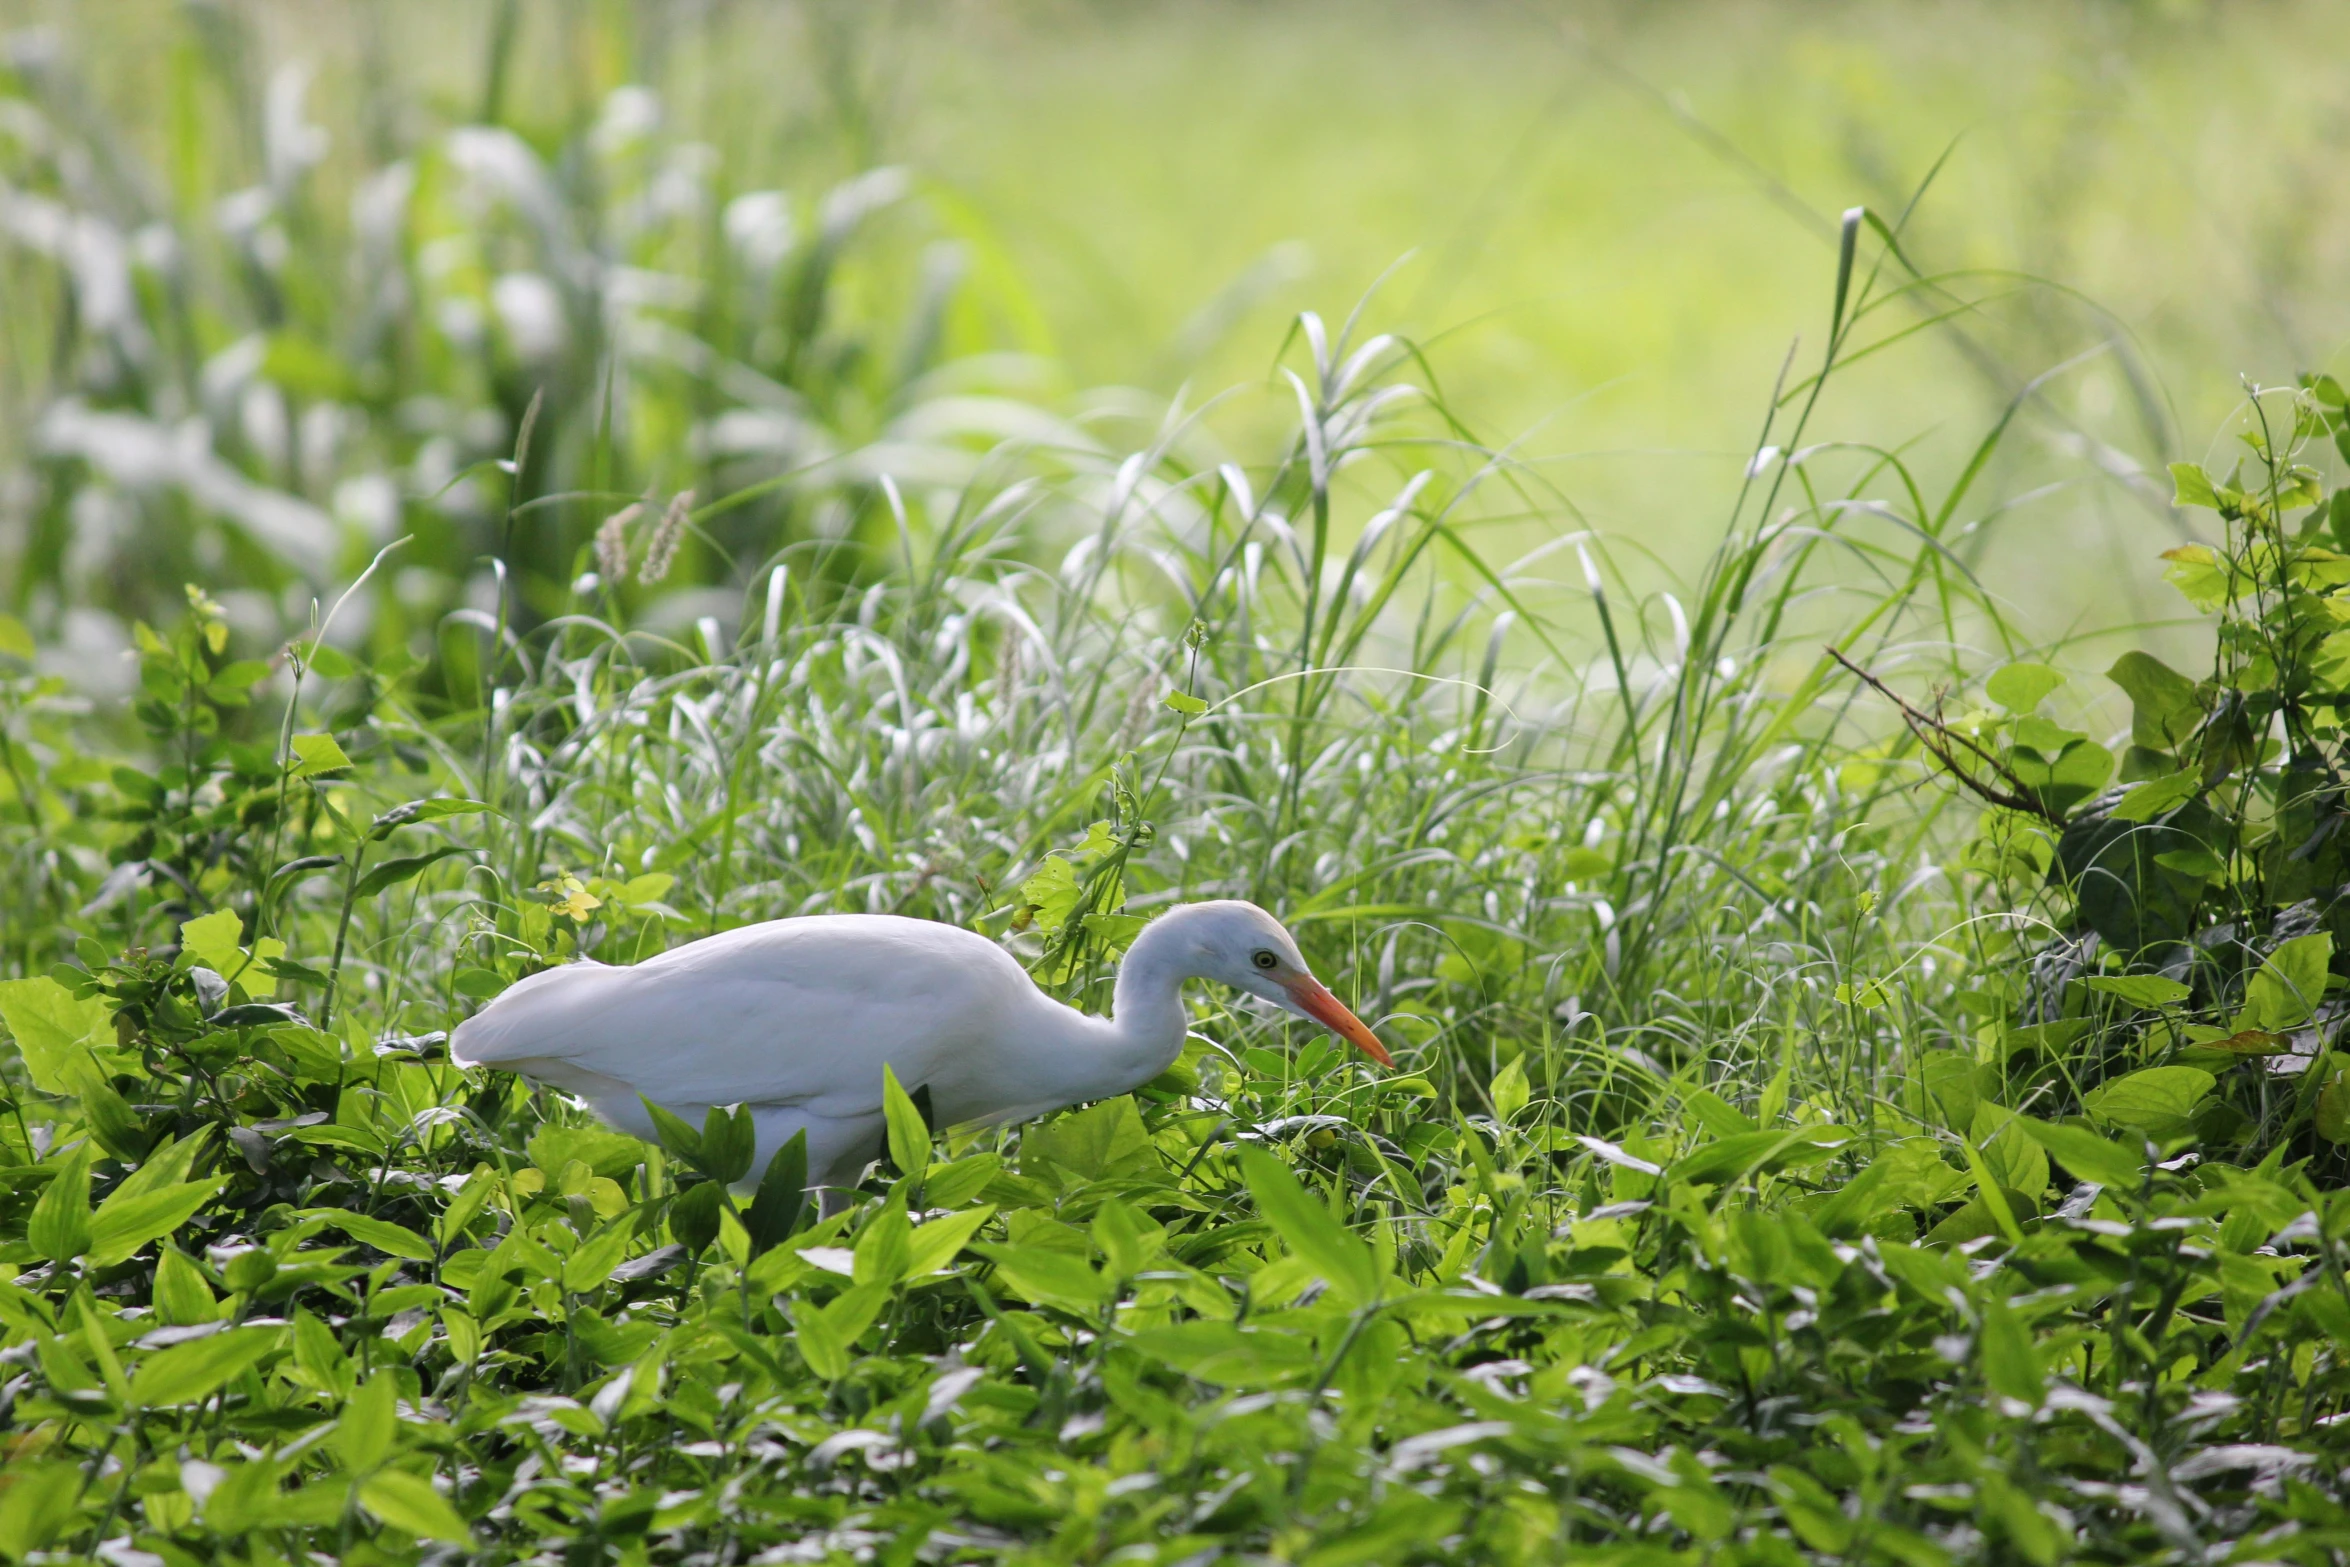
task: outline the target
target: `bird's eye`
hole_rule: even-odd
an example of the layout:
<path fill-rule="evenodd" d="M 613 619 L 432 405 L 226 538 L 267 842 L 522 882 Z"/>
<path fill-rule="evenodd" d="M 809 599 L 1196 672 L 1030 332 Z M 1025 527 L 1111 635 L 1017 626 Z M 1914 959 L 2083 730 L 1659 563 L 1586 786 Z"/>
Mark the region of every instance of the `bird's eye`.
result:
<path fill-rule="evenodd" d="M 1267 949 L 1260 949 L 1252 954 L 1252 962 L 1259 970 L 1270 970 L 1276 967 L 1278 962 L 1276 954 Z"/>

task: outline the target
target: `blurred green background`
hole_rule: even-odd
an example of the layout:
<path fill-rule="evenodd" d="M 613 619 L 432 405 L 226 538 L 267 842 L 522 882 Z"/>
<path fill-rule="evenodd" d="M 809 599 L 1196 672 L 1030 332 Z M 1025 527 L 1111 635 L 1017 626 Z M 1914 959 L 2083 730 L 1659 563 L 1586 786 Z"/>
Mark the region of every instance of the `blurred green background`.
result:
<path fill-rule="evenodd" d="M 1828 393 L 1810 437 L 1881 444 L 1947 479 L 2006 405 L 2034 385 L 1972 517 L 1968 561 L 2050 638 L 2171 615 L 2150 557 L 2179 538 L 2160 464 L 2212 453 L 2241 386 L 2344 365 L 2349 9 L 2321 4 L 1375 4 L 392 2 L 388 0 L 7 1 L 0 150 L 0 603 L 82 672 L 199 579 L 257 632 L 295 624 L 396 532 L 416 535 L 347 632 L 427 643 L 435 615 L 488 602 L 483 561 L 512 560 L 531 616 L 574 608 L 595 527 L 631 495 L 695 486 L 701 503 L 769 478 L 773 489 L 704 523 L 646 613 L 720 613 L 776 548 L 872 527 L 886 471 L 917 526 L 937 527 L 993 442 L 1009 437 L 1107 460 L 1150 437 L 1168 398 L 1226 396 L 1194 439 L 1249 464 L 1295 411 L 1273 369 L 1301 308 L 1417 338 L 1457 419 L 1522 462 L 1525 491 L 1480 521 L 1498 559 L 1580 525 L 1686 572 L 1718 533 L 1790 349 L 1811 368 L 1827 321 L 1837 213 L 1865 202 L 1936 284 L 1872 318 L 1861 340 L 1900 339 Z M 512 496 L 493 467 L 543 387 L 535 449 Z"/>

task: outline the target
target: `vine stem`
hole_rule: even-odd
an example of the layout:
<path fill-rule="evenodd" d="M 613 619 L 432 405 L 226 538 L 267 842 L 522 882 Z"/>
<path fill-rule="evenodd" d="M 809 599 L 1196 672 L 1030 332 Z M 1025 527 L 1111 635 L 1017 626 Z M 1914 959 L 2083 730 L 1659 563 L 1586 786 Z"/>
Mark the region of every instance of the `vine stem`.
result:
<path fill-rule="evenodd" d="M 1936 718 L 1915 708 L 1878 678 L 1830 644 L 1825 650 L 1830 658 L 1894 704 L 1914 737 L 1935 757 L 1958 783 L 1990 804 L 2034 816 L 2061 830 L 2066 819 L 2037 800 L 2026 785 L 1998 759 L 1970 738 L 1953 730 Z M 1950 747 L 1955 742 L 2010 786 L 2007 793 L 1987 785 L 1960 764 Z"/>
<path fill-rule="evenodd" d="M 348 934 L 353 914 L 368 839 L 362 834 L 354 846 L 347 873 L 334 950 L 317 1026 L 323 1031 L 329 1027 L 337 998 L 340 971 L 345 959 Z"/>

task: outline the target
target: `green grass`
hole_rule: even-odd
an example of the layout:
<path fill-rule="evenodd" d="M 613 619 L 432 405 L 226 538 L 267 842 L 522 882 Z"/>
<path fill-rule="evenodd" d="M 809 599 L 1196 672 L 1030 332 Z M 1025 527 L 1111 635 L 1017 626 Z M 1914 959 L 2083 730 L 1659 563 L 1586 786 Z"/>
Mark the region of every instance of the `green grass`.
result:
<path fill-rule="evenodd" d="M 349 410 L 343 477 L 396 464 L 399 516 L 326 532 L 320 561 L 267 545 L 253 492 L 127 478 L 123 423 L 38 461 L 39 503 L 0 645 L 0 1017 L 13 1041 L 0 1129 L 1 1555 L 12 1561 L 674 1561 L 1962 1563 L 2335 1560 L 2343 1534 L 2343 1089 L 2322 979 L 2244 913 L 2166 1013 L 2080 982 L 2149 978 L 2073 944 L 2108 905 L 2044 876 L 2052 833 L 1974 810 L 1824 644 L 1944 710 L 2015 769 L 2034 744 L 2085 756 L 2102 698 L 2043 689 L 1979 528 L 2068 455 L 2009 456 L 2064 422 L 2041 404 L 2008 421 L 1944 373 L 1949 279 L 1916 282 L 1880 228 L 1845 226 L 1784 321 L 1813 346 L 1738 379 L 1740 461 L 1670 480 L 1707 533 L 1588 527 L 1550 465 L 1492 441 L 1453 390 L 1454 345 L 1378 337 L 1382 309 L 1258 334 L 1248 407 L 1070 395 L 997 358 L 1020 269 L 973 242 L 974 286 L 932 311 L 919 255 L 955 218 L 935 193 L 828 248 L 811 197 L 765 284 L 755 245 L 631 206 L 630 151 L 565 118 L 555 78 L 515 67 L 510 107 L 563 181 L 549 206 L 468 201 L 459 176 L 513 144 L 433 141 L 377 274 L 323 196 L 285 198 L 286 257 L 255 274 L 206 227 L 212 164 L 154 198 L 186 269 L 101 331 L 40 258 L 9 252 L 7 319 L 48 328 L 9 394 L 166 425 L 205 398 Z M 564 1097 L 448 1063 L 444 1031 L 520 975 L 585 954 L 622 962 L 749 919 L 888 909 L 996 934 L 1071 1000 L 1100 1008 L 1129 916 L 1210 895 L 1252 897 L 1291 923 L 1316 969 L 1395 1049 L 1393 1075 L 1223 993 L 1194 993 L 1195 1047 L 1136 1094 L 985 1136 L 899 1125 L 854 1205 L 819 1221 L 734 1159 L 723 1119 L 656 1147 L 604 1132 Z M 578 233 L 700 292 L 576 317 L 560 351 L 531 362 L 512 319 L 471 348 L 456 304 L 497 312 L 494 272 L 583 277 Z M 2182 1028 L 2226 1029 L 2240 1001 L 2257 1028 L 2308 1034 L 2303 1073 L 2180 1067 Z M 233 141 L 234 28 L 152 67 L 200 125 Z M 68 611 L 143 619 L 130 701 L 98 705 Z M 610 13 L 561 34 L 588 82 L 692 41 Z M 333 496 L 240 407 L 218 451 L 248 485 Z M 696 435 L 746 405 L 792 414 L 804 461 L 720 459 Z M 414 68 L 458 119 L 493 73 L 458 49 Z M 61 154 L 11 176 L 61 199 L 130 202 Z M 2262 763 L 2243 763 L 2235 825 L 2276 859 Z M 1942 419 L 1950 441 L 1894 450 L 1852 408 Z M 2256 638 L 2228 633 L 2227 690 L 2264 701 Z M 2320 638 L 2319 560 L 2275 626 Z M 266 324 L 244 391 L 202 367 Z M 719 194 L 756 190 L 766 153 L 724 148 Z M 813 168 L 865 135 L 853 114 L 801 148 Z M 648 489 L 612 572 L 595 535 Z M 2045 367 L 1985 342 L 1988 385 Z M 533 11 L 512 60 L 552 57 Z M 70 94 L 19 78 L 59 124 Z"/>
<path fill-rule="evenodd" d="M 196 265 L 190 323 L 158 335 L 183 394 L 166 419 L 193 408 L 196 364 L 267 319 L 223 254 L 213 203 L 263 180 L 267 82 L 283 61 L 315 67 L 304 113 L 329 139 L 297 202 L 321 260 L 289 324 L 376 389 L 375 431 L 319 476 L 270 475 L 330 513 L 337 480 L 405 467 L 436 432 L 477 458 L 510 441 L 529 377 L 500 371 L 488 277 L 465 268 L 415 282 L 415 334 L 429 342 L 448 294 L 494 325 L 487 345 L 375 364 L 342 242 L 359 177 L 478 115 L 495 76 L 508 120 L 550 156 L 575 143 L 615 87 L 641 80 L 661 91 L 670 136 L 710 145 L 720 192 L 788 189 L 803 207 L 868 160 L 905 160 L 924 180 L 925 201 L 862 242 L 843 302 L 887 313 L 914 291 L 921 245 L 942 238 L 964 247 L 946 347 L 1033 351 L 1068 370 L 1040 394 L 1057 409 L 1066 384 L 1215 389 L 1260 382 L 1288 315 L 1352 302 L 1408 254 L 1377 303 L 1380 322 L 1441 343 L 1449 400 L 1490 439 L 1514 441 L 1588 520 L 1693 559 L 1713 535 L 1707 496 L 1745 461 L 1754 401 L 1806 317 L 1839 211 L 1859 199 L 1893 212 L 1940 166 L 1912 239 L 1930 269 L 1969 269 L 1967 330 L 1989 357 L 1955 346 L 1828 409 L 1837 432 L 1952 463 L 2022 375 L 2111 344 L 2049 385 L 2034 436 L 2002 454 L 2016 510 L 1971 521 L 2026 623 L 2103 633 L 2170 612 L 2145 565 L 2148 538 L 2174 543 L 2135 485 L 2092 481 L 2052 443 L 2086 433 L 2141 470 L 2204 449 L 2229 414 L 2235 374 L 2331 364 L 2349 326 L 2320 280 L 2342 243 L 2325 111 L 2342 18 L 2326 5 L 1895 8 L 1586 8 L 1562 19 L 1507 7 L 1031 8 L 517 8 L 502 72 L 490 69 L 496 7 L 233 6 L 184 12 L 138 0 L 86 14 L 19 0 L 0 15 L 59 25 L 60 65 L 26 75 L 27 96 L 95 146 L 90 167 L 144 169 L 74 198 L 126 233 L 159 215 Z M 20 443 L 74 377 L 50 373 L 52 285 L 15 251 L 1 442 Z M 601 476 L 619 490 L 677 471 L 676 429 L 740 399 L 724 389 L 674 392 L 651 440 Z M 599 211 L 622 187 L 574 188 L 579 227 L 691 278 L 716 262 L 697 238 L 625 242 Z M 7 549 L 18 614 L 56 573 L 35 504 L 17 503 Z M 2085 607 L 2028 567 L 2050 537 L 2094 560 L 2116 587 Z M 1228 403 L 1218 425 L 1246 459 L 1279 436 L 1279 398 Z M 408 563 L 455 578 L 487 545 L 462 505 L 445 536 Z M 500 416 L 393 432 L 387 410 L 428 397 Z M 102 606 L 114 584 L 86 564 L 36 618 Z M 124 559 L 168 559 L 181 526 L 128 526 Z M 488 268 L 549 271 L 525 236 L 491 247 Z M 228 410 L 205 408 L 231 463 L 256 469 Z M 47 190 L 43 159 L 11 145 L 10 183 Z M 296 407 L 351 394 L 279 375 Z M 458 588 L 411 577 L 411 596 L 436 611 Z M 1497 555 L 1542 542 L 1538 523 L 1504 534 Z M 574 546 L 597 520 L 583 508 L 560 519 Z"/>

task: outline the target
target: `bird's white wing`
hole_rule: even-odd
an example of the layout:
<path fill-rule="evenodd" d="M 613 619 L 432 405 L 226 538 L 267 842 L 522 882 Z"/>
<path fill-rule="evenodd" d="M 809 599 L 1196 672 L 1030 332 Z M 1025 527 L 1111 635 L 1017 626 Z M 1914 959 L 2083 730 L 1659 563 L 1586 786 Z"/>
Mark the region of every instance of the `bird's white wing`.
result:
<path fill-rule="evenodd" d="M 969 1047 L 1040 998 L 1010 955 L 975 933 L 930 922 L 871 916 L 824 916 L 770 922 L 696 941 L 637 966 L 568 965 L 524 980 L 458 1029 L 451 1052 L 461 1063 L 506 1067 L 594 1097 L 636 1093 L 665 1104 L 805 1105 L 837 1115 L 877 1108 L 884 1062 L 908 1085 L 963 1078 L 980 1066 Z"/>

